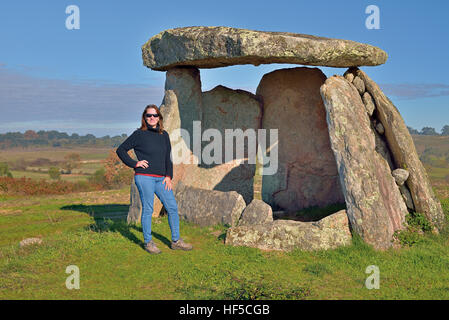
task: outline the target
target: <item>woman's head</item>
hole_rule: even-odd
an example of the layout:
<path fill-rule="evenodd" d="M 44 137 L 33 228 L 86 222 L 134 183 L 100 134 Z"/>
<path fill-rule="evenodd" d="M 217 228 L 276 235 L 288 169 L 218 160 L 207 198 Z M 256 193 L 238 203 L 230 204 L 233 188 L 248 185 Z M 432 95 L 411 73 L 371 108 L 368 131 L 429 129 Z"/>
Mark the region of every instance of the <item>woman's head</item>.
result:
<path fill-rule="evenodd" d="M 152 104 L 146 106 L 142 115 L 141 124 L 140 130 L 148 130 L 146 124 L 153 127 L 159 123 L 159 133 L 163 134 L 162 133 L 164 129 L 163 126 L 163 117 L 159 109 L 156 105 Z M 157 117 L 154 116 L 157 115 Z"/>

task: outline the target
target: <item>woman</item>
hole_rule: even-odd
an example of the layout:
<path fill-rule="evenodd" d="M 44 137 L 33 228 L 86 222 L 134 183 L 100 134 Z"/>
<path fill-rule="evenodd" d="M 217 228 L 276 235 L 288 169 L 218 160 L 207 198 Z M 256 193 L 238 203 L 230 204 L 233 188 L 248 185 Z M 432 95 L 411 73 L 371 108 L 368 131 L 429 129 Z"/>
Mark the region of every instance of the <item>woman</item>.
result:
<path fill-rule="evenodd" d="M 154 193 L 158 196 L 168 213 L 168 220 L 171 231 L 171 249 L 192 250 L 192 245 L 185 243 L 180 237 L 178 207 L 172 189 L 173 167 L 171 159 L 171 145 L 168 133 L 163 128 L 163 118 L 157 106 L 153 105 L 148 105 L 143 112 L 141 122 L 141 127 L 136 130 L 118 147 L 116 152 L 119 158 L 128 166 L 135 169 L 134 179 L 139 192 L 142 205 L 142 214 L 141 221 L 144 239 L 144 247 L 147 252 L 154 254 L 161 253 L 152 239 L 151 230 L 151 224 L 153 208 Z M 132 159 L 127 153 L 132 147 L 139 161 Z"/>

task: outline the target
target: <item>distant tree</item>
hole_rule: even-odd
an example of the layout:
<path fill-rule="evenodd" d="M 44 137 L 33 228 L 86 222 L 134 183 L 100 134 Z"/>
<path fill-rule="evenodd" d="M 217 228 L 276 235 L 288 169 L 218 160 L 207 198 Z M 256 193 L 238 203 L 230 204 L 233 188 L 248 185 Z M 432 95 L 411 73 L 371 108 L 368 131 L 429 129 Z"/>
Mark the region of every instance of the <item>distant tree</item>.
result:
<path fill-rule="evenodd" d="M 407 125 L 407 129 L 408 129 L 410 134 L 418 135 L 419 133 L 419 131 L 411 127 L 408 127 Z"/>
<path fill-rule="evenodd" d="M 0 165 L 0 176 L 12 177 L 12 173 L 9 171 L 8 164 L 4 162 L 1 162 Z"/>
<path fill-rule="evenodd" d="M 449 125 L 445 125 L 442 129 L 441 131 L 441 135 L 449 135 Z"/>
<path fill-rule="evenodd" d="M 430 127 L 424 127 L 423 129 L 422 127 L 421 134 L 424 135 L 438 135 L 438 134 L 435 130 L 434 128 Z"/>
<path fill-rule="evenodd" d="M 39 136 L 35 131 L 31 130 L 27 130 L 24 134 L 24 138 L 28 140 L 34 139 L 38 139 L 39 137 Z"/>
<path fill-rule="evenodd" d="M 63 169 L 65 169 L 66 173 L 70 174 L 74 168 L 78 168 L 80 165 L 80 155 L 77 153 L 70 153 L 64 156 L 64 160 Z"/>
<path fill-rule="evenodd" d="M 55 167 L 50 167 L 48 172 L 51 179 L 55 180 L 59 180 L 60 178 L 60 172 L 59 168 Z"/>

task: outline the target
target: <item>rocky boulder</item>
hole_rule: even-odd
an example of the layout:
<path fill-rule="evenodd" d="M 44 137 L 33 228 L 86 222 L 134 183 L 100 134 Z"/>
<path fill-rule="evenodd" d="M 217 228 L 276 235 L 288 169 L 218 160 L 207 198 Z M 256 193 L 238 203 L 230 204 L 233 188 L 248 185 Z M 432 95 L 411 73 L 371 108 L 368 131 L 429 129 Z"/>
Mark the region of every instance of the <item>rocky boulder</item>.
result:
<path fill-rule="evenodd" d="M 228 224 L 235 227 L 241 215 L 246 206 L 245 202 L 242 196 L 235 191 L 225 192 L 197 188 L 186 185 L 181 181 L 176 184 L 174 191 L 175 197 L 177 202 L 179 215 L 181 219 L 203 226 L 209 226 L 217 224 Z"/>
<path fill-rule="evenodd" d="M 402 186 L 408 178 L 409 177 L 409 173 L 407 170 L 403 169 L 395 169 L 392 173 L 393 176 L 398 186 Z"/>
<path fill-rule="evenodd" d="M 233 227 L 228 229 L 225 242 L 227 245 L 240 246 L 247 246 L 267 250 L 282 250 L 286 251 L 295 249 L 308 250 L 325 250 L 351 244 L 351 234 L 348 222 L 348 218 L 345 210 L 341 210 L 316 222 L 303 222 L 288 220 L 275 220 L 269 223 L 254 225 L 245 225 Z"/>
<path fill-rule="evenodd" d="M 263 201 L 257 199 L 253 199 L 249 205 L 245 208 L 238 223 L 239 226 L 245 225 L 249 225 L 264 224 L 269 223 L 273 221 L 273 214 L 271 206 L 270 206 Z"/>

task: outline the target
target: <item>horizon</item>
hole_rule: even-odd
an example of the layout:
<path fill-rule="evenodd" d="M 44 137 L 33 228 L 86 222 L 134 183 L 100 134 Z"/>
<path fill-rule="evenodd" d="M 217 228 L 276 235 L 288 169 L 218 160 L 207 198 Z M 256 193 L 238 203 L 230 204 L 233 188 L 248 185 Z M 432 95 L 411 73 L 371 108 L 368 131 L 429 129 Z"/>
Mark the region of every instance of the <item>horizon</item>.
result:
<path fill-rule="evenodd" d="M 112 3 L 102 0 L 91 2 L 84 0 L 60 3 L 49 1 L 35 2 L 21 0 L 0 4 L 0 36 L 4 48 L 0 53 L 0 133 L 51 130 L 81 135 L 92 134 L 97 137 L 130 134 L 139 126 L 141 113 L 145 105 L 153 103 L 160 107 L 164 93 L 165 72 L 151 70 L 143 66 L 140 47 L 153 36 L 166 29 L 197 25 L 234 27 L 254 30 L 292 32 L 356 41 L 376 46 L 386 51 L 389 57 L 384 65 L 373 67 L 360 67 L 377 83 L 399 110 L 407 126 L 420 130 L 424 127 L 433 127 L 439 134 L 443 126 L 449 124 L 449 84 L 445 76 L 449 69 L 447 58 L 449 43 L 440 39 L 449 39 L 449 22 L 445 17 L 449 4 L 443 1 L 434 1 L 431 6 L 422 1 L 410 3 L 393 3 L 383 0 L 376 3 L 380 11 L 380 29 L 366 29 L 365 22 L 368 16 L 364 11 L 371 3 L 367 1 L 349 0 L 343 5 L 329 1 L 319 3 L 279 1 L 274 4 L 251 1 L 243 3 L 232 1 L 225 7 L 207 1 L 160 3 L 138 1 L 131 3 Z M 254 92 L 263 74 L 279 69 L 304 66 L 287 64 L 270 64 L 257 66 L 246 65 L 200 70 L 203 93 L 219 85 Z M 80 9 L 80 29 L 68 30 L 65 24 L 67 18 L 66 7 L 75 3 Z M 327 77 L 337 74 L 343 74 L 346 68 L 319 67 Z M 168 16 L 160 12 L 171 12 Z"/>
<path fill-rule="evenodd" d="M 88 132 L 83 134 L 76 132 L 74 132 L 60 131 L 56 129 L 46 130 L 41 129 L 39 130 L 28 129 L 24 131 L 16 131 L 0 132 L 0 135 L 4 134 L 13 133 L 17 133 L 24 134 L 28 130 L 32 130 L 36 132 L 37 133 L 40 131 L 51 131 L 53 130 L 58 132 L 62 134 L 66 133 L 67 135 L 72 136 L 73 134 L 77 134 L 80 136 L 92 135 L 99 139 L 104 138 L 108 136 L 112 138 L 125 135 L 130 136 L 125 132 L 122 133 L 106 134 L 102 136 L 98 136 L 92 133 Z M 406 126 L 409 128 L 417 130 L 420 133 L 416 134 L 410 134 L 413 135 L 429 135 L 427 134 L 421 134 L 422 130 L 430 126 L 425 126 L 421 128 L 412 128 L 414 127 Z M 442 130 L 438 130 L 433 127 L 429 127 L 435 129 L 436 133 L 441 136 L 447 136 L 442 134 Z M 444 126 L 449 126 L 449 124 L 448 124 Z"/>

